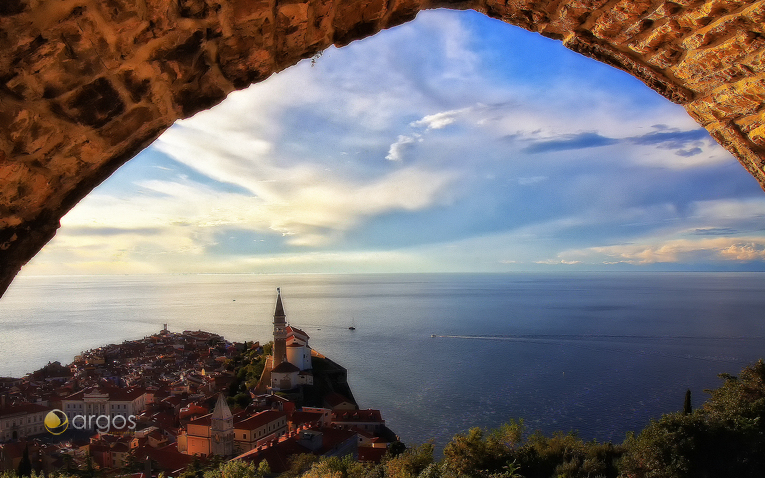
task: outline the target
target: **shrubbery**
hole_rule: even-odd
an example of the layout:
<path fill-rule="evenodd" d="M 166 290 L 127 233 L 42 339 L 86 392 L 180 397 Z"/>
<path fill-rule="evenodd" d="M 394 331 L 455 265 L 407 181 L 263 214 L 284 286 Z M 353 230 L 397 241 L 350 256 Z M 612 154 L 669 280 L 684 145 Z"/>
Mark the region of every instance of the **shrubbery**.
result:
<path fill-rule="evenodd" d="M 457 435 L 445 446 L 442 460 L 435 460 L 433 443 L 429 443 L 404 449 L 391 447 L 395 452 L 387 455 L 379 465 L 359 463 L 350 458 L 318 458 L 309 454 L 293 456 L 291 469 L 280 478 L 597 478 L 716 478 L 720 477 L 757 478 L 765 477 L 765 363 L 761 360 L 741 371 L 739 377 L 723 374 L 723 385 L 710 392 L 710 397 L 702 407 L 691 411 L 687 402 L 681 411 L 665 415 L 651 423 L 637 435 L 629 434 L 622 444 L 585 442 L 572 433 L 556 433 L 549 437 L 537 432 L 527 435 L 522 421 L 512 421 L 491 432 L 476 428 Z M 190 466 L 183 476 L 190 478 L 261 478 L 273 476 L 264 463 L 259 467 L 239 462 L 228 462 L 208 468 Z M 75 472 L 71 475 L 54 475 L 58 478 L 83 478 L 88 472 Z M 0 478 L 18 478 L 15 472 L 4 472 Z"/>
<path fill-rule="evenodd" d="M 693 410 L 686 404 L 681 410 L 653 421 L 636 436 L 630 433 L 622 444 L 585 442 L 572 433 L 556 433 L 549 437 L 537 432 L 526 435 L 522 421 L 508 423 L 493 432 L 474 428 L 463 434 L 458 434 L 445 446 L 442 460 L 434 460 L 432 443 L 414 447 L 395 457 L 388 456 L 380 465 L 368 466 L 364 474 L 359 474 L 349 460 L 318 460 L 302 475 L 290 476 L 352 478 L 362 476 L 385 478 L 590 478 L 660 478 L 765 477 L 765 363 L 761 360 L 741 371 L 738 377 L 722 374 L 723 383 L 700 408 Z M 345 468 L 336 463 L 348 463 Z"/>

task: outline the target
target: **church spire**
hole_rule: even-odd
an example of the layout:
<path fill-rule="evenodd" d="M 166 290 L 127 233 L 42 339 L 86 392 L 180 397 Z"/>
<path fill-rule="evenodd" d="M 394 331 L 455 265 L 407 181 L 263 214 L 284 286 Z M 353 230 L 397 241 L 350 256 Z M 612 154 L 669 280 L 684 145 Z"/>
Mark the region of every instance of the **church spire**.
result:
<path fill-rule="evenodd" d="M 222 393 L 219 393 L 216 404 L 211 416 L 210 434 L 211 433 L 210 453 L 214 455 L 225 456 L 229 456 L 233 454 L 234 435 L 233 417 L 229 407 Z"/>
<path fill-rule="evenodd" d="M 219 393 L 217 401 L 212 414 L 212 419 L 223 420 L 232 419 L 232 414 L 228 405 L 222 393 Z"/>
<path fill-rule="evenodd" d="M 275 319 L 278 316 L 285 317 L 285 315 L 282 303 L 280 292 L 280 288 L 277 288 L 277 299 L 275 311 L 274 315 Z"/>
<path fill-rule="evenodd" d="M 277 300 L 274 314 L 273 329 L 274 336 L 273 355 L 273 368 L 275 368 L 284 361 L 286 360 L 286 318 L 281 298 L 280 288 L 277 288 Z"/>

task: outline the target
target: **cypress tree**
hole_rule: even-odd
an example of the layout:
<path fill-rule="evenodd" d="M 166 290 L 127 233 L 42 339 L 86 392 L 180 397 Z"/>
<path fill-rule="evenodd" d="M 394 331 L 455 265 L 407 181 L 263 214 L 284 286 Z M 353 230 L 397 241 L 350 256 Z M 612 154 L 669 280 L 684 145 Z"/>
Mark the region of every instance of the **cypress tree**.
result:
<path fill-rule="evenodd" d="M 32 472 L 32 464 L 29 455 L 29 448 L 28 443 L 23 452 L 22 458 L 19 464 L 17 471 L 17 475 L 20 477 L 31 476 Z"/>
<path fill-rule="evenodd" d="M 683 414 L 686 415 L 690 414 L 692 412 L 691 397 L 691 393 L 690 389 L 687 389 L 685 396 L 684 404 L 683 409 Z"/>

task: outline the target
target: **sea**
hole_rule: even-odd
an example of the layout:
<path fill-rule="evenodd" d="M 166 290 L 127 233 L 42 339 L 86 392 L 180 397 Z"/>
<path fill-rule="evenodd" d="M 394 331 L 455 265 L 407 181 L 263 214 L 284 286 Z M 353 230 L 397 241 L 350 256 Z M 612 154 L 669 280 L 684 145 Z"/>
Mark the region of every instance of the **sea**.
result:
<path fill-rule="evenodd" d="M 81 351 L 150 335 L 167 326 L 171 331 L 204 330 L 220 334 L 230 341 L 270 341 L 277 286 L 281 288 L 288 322 L 310 334 L 310 346 L 347 368 L 352 391 L 361 408 L 380 409 L 387 425 L 409 445 L 433 440 L 439 451 L 453 435 L 477 426 L 487 430 L 521 418 L 528 431 L 573 431 L 586 440 L 621 442 L 629 431 L 637 432 L 660 415 L 680 410 L 688 388 L 696 408 L 709 396 L 705 391 L 721 385 L 720 373 L 736 373 L 765 355 L 765 273 L 520 273 L 516 274 L 397 274 L 341 275 L 317 274 L 269 275 L 249 274 L 82 276 L 18 276 L 0 302 L 0 376 L 22 376 L 52 361 L 68 363 Z"/>

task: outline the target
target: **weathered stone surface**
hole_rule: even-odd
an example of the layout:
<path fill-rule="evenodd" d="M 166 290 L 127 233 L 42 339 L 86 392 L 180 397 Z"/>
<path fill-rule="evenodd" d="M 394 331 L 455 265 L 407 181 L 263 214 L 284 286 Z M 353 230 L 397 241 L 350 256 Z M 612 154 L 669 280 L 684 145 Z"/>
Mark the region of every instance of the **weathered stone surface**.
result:
<path fill-rule="evenodd" d="M 495 18 L 562 41 L 569 48 L 629 72 L 672 101 L 683 104 L 691 116 L 705 127 L 765 188 L 765 0 L 206 0 L 1 0 L 0 11 L 0 294 L 17 272 L 54 234 L 60 218 L 95 186 L 152 141 L 176 120 L 219 103 L 229 92 L 246 87 L 334 44 L 339 46 L 413 19 L 420 10 L 430 8 L 474 9 Z"/>

